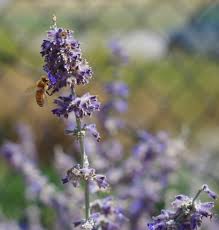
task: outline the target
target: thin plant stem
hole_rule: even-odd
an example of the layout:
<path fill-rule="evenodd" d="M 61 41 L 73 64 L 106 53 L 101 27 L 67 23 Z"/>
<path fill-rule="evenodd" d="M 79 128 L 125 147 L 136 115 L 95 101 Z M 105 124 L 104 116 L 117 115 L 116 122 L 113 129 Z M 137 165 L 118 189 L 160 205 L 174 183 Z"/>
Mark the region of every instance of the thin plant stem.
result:
<path fill-rule="evenodd" d="M 195 201 L 199 196 L 202 192 L 203 190 L 204 189 L 200 189 L 196 194 L 192 201 L 192 206 L 194 206 Z"/>
<path fill-rule="evenodd" d="M 85 200 L 85 215 L 86 219 L 88 219 L 90 215 L 90 209 L 89 188 L 89 182 L 87 179 L 85 182 Z M 84 141 L 84 136 L 80 134 L 79 136 L 78 137 L 80 146 L 81 158 L 81 164 L 84 168 L 87 161 L 87 157 L 85 152 Z M 77 129 L 79 133 L 81 133 L 82 129 L 81 128 L 81 119 L 76 117 Z"/>
<path fill-rule="evenodd" d="M 196 200 L 200 195 L 202 193 L 203 189 L 202 189 L 198 190 L 198 191 L 192 200 L 191 210 L 190 210 L 191 212 L 194 208 L 194 205 Z M 182 213 L 181 213 L 176 217 L 175 221 L 178 222 L 184 215 L 183 211 Z"/>
<path fill-rule="evenodd" d="M 83 131 L 81 125 L 81 120 L 76 115 L 76 121 L 77 129 L 79 134 L 78 137 L 80 148 L 81 159 L 81 163 L 82 167 L 85 167 L 88 163 L 87 155 L 86 155 L 85 151 L 84 140 L 84 136 L 82 132 Z M 89 185 L 89 181 L 87 180 L 85 180 L 84 187 L 85 208 L 85 215 L 86 221 L 89 218 L 90 214 L 90 196 Z M 73 96 L 76 96 L 75 91 L 73 87 L 71 87 L 71 92 Z"/>

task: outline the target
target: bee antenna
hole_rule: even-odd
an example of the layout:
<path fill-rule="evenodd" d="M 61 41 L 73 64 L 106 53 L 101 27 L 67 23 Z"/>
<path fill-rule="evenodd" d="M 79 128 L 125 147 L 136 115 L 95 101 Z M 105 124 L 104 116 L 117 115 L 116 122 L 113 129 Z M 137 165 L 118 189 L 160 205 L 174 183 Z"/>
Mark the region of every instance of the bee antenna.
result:
<path fill-rule="evenodd" d="M 41 77 L 42 81 L 47 81 L 48 80 L 47 77 L 43 76 Z"/>

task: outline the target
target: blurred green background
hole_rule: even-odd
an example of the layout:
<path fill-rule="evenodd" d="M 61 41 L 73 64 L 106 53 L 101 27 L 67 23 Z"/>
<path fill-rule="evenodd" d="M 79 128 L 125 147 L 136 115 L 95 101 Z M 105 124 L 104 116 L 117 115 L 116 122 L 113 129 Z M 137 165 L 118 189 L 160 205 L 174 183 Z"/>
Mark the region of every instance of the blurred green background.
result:
<path fill-rule="evenodd" d="M 13 124 L 13 119 L 24 119 L 40 130 L 48 124 L 47 119 L 51 120 L 48 109 L 39 109 L 34 102 L 33 97 L 25 95 L 24 91 L 36 81 L 42 73 L 42 59 L 39 53 L 41 42 L 51 24 L 52 14 L 56 14 L 58 19 L 58 25 L 73 29 L 76 37 L 81 41 L 84 52 L 95 73 L 95 78 L 89 87 L 94 91 L 97 87 L 103 101 L 102 83 L 108 79 L 112 79 L 112 67 L 109 61 L 111 53 L 108 47 L 109 40 L 117 38 L 130 57 L 129 65 L 121 70 L 121 75 L 131 88 L 130 105 L 127 118 L 138 126 L 144 126 L 150 129 L 162 129 L 174 131 L 178 131 L 185 125 L 194 132 L 210 128 L 215 128 L 218 124 L 218 118 L 217 97 L 219 92 L 218 85 L 218 59 L 190 51 L 189 55 L 182 51 L 178 52 L 169 52 L 168 40 L 172 32 L 177 30 L 187 23 L 194 14 L 201 8 L 209 9 L 214 3 L 206 4 L 206 1 L 187 1 L 183 0 L 173 1 L 118 1 L 110 3 L 106 1 L 56 1 L 5 1 L 1 2 L 0 23 L 0 63 L 1 67 L 0 78 L 0 89 L 2 108 L 0 115 L 2 137 L 8 134 L 2 130 L 9 130 Z"/>
<path fill-rule="evenodd" d="M 175 134 L 185 129 L 189 130 L 190 136 L 189 143 L 193 146 L 208 145 L 209 141 L 218 134 L 219 114 L 218 102 L 219 88 L 219 74 L 218 56 L 212 56 L 207 52 L 201 52 L 189 50 L 182 46 L 169 47 L 171 35 L 185 26 L 200 9 L 214 9 L 215 1 L 198 0 L 194 1 L 184 0 L 138 0 L 134 1 L 128 0 L 112 1 L 64 0 L 60 1 L 40 0 L 36 1 L 10 0 L 0 0 L 0 96 L 1 100 L 0 121 L 0 142 L 8 138 L 16 140 L 15 125 L 18 121 L 24 121 L 31 125 L 36 136 L 36 141 L 42 162 L 48 162 L 52 157 L 51 150 L 56 143 L 65 146 L 71 145 L 71 139 L 64 136 L 63 131 L 64 125 L 51 115 L 52 101 L 50 97 L 48 107 L 41 108 L 36 105 L 33 95 L 28 95 L 24 92 L 43 74 L 42 68 L 43 64 L 40 54 L 40 44 L 51 24 L 52 15 L 56 14 L 58 26 L 74 29 L 76 38 L 81 41 L 82 49 L 94 72 L 94 78 L 88 88 L 93 93 L 98 94 L 103 103 L 106 99 L 103 88 L 103 82 L 113 79 L 113 68 L 111 60 L 111 53 L 107 45 L 111 39 L 117 39 L 129 56 L 129 64 L 121 68 L 120 74 L 130 87 L 129 110 L 123 118 L 135 127 L 144 127 L 152 131 L 163 129 Z M 16 216 L 18 211 L 25 205 L 22 193 L 22 179 L 10 173 L 7 167 L 1 162 L 0 177 L 0 184 L 11 182 L 6 191 L 1 192 L 0 196 L 5 198 L 1 204 L 9 215 Z M 16 199 L 12 191 L 17 191 Z M 48 173 L 53 174 L 46 166 Z M 219 48 L 215 46 L 215 50 Z"/>

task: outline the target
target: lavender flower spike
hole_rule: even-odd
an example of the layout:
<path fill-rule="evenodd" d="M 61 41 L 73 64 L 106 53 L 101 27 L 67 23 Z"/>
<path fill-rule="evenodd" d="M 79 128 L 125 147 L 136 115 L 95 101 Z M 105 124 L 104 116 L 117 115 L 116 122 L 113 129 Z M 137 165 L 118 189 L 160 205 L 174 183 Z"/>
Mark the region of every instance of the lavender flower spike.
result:
<path fill-rule="evenodd" d="M 91 116 L 93 112 L 100 110 L 100 104 L 96 96 L 91 95 L 90 93 L 86 93 L 80 97 L 76 94 L 76 85 L 82 85 L 87 84 L 92 76 L 92 71 L 87 62 L 82 56 L 79 42 L 75 39 L 72 31 L 61 28 L 57 28 L 56 23 L 56 19 L 54 16 L 53 20 L 54 24 L 48 33 L 47 39 L 43 41 L 41 53 L 44 58 L 45 65 L 44 66 L 44 70 L 47 74 L 49 81 L 49 89 L 53 95 L 62 88 L 66 87 L 70 92 L 70 96 L 60 96 L 53 102 L 57 105 L 52 111 L 54 115 L 68 119 L 70 114 L 73 113 L 75 118 L 75 124 L 73 129 L 66 129 L 65 134 L 76 136 L 76 140 L 79 141 L 81 162 L 68 170 L 66 176 L 62 181 L 64 183 L 72 182 L 73 186 L 75 187 L 79 186 L 82 180 L 84 187 L 85 215 L 85 220 L 84 220 L 74 226 L 79 226 L 83 229 L 88 229 L 93 230 L 93 221 L 90 215 L 90 182 L 95 183 L 99 189 L 105 189 L 108 187 L 108 183 L 104 175 L 96 174 L 95 170 L 89 166 L 89 161 L 85 150 L 84 137 L 87 131 L 91 133 L 99 142 L 100 136 L 96 129 L 96 125 L 92 124 L 88 125 L 84 124 L 82 119 L 86 116 Z"/>
<path fill-rule="evenodd" d="M 45 66 L 44 64 L 44 69 L 50 81 L 50 87 L 55 92 L 69 84 L 71 86 L 85 84 L 87 84 L 92 76 L 92 71 L 88 64 L 86 60 L 82 58 L 82 55 L 79 42 L 74 38 L 73 31 L 64 29 L 62 28 L 58 28 L 55 23 L 48 32 L 47 37 L 42 43 L 41 48 L 41 54 L 44 58 Z"/>
<path fill-rule="evenodd" d="M 81 97 L 73 97 L 73 95 L 70 95 L 66 97 L 62 96 L 61 96 L 53 102 L 59 107 L 53 109 L 52 113 L 59 117 L 63 116 L 64 118 L 68 118 L 69 114 L 69 113 L 74 112 L 77 118 L 82 118 L 85 116 L 91 116 L 92 113 L 99 110 L 100 108 L 100 104 L 98 101 L 96 96 L 90 95 L 88 92 Z"/>
<path fill-rule="evenodd" d="M 201 189 L 197 193 L 194 199 L 184 195 L 178 195 L 172 203 L 174 211 L 164 210 L 157 217 L 153 217 L 153 221 L 148 224 L 148 230 L 167 230 L 171 229 L 176 230 L 180 229 L 185 230 L 197 230 L 202 224 L 203 218 L 212 217 L 213 215 L 211 211 L 214 206 L 214 202 L 206 202 L 202 203 L 201 201 L 197 202 L 196 200 L 204 190 L 208 195 L 209 193 L 211 198 L 215 199 L 216 194 L 209 189 L 207 185 L 203 185 Z"/>
<path fill-rule="evenodd" d="M 120 97 L 127 98 L 129 94 L 129 89 L 128 87 L 124 82 L 120 81 L 116 81 L 114 82 L 108 83 L 105 87 L 107 93 L 113 96 L 115 96 Z"/>

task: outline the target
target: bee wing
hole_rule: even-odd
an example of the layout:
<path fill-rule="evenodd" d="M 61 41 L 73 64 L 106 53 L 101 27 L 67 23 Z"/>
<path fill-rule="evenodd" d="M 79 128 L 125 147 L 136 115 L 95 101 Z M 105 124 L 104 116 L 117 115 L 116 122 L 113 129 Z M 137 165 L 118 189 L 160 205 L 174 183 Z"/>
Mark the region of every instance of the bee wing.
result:
<path fill-rule="evenodd" d="M 47 106 L 49 105 L 48 101 L 48 97 L 47 94 L 44 94 L 44 105 Z"/>
<path fill-rule="evenodd" d="M 45 107 L 49 105 L 48 101 L 48 97 L 46 93 L 43 93 L 42 98 L 43 96 L 43 100 L 44 104 L 43 102 L 43 107 Z"/>
<path fill-rule="evenodd" d="M 26 87 L 25 94 L 27 95 L 31 95 L 35 94 L 36 90 L 36 84 L 32 85 L 27 88 Z"/>

